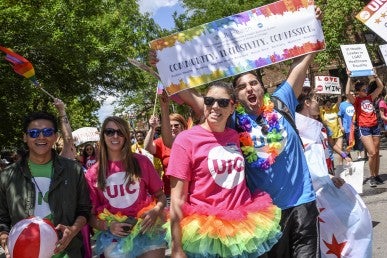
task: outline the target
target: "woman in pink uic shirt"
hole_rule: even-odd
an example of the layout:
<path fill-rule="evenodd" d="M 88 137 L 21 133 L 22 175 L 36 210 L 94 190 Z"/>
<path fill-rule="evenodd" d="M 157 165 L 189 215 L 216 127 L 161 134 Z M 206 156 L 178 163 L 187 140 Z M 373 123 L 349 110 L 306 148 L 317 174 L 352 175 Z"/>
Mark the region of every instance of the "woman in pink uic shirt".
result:
<path fill-rule="evenodd" d="M 119 117 L 112 116 L 105 119 L 101 129 L 99 156 L 98 162 L 87 171 L 86 176 L 90 191 L 90 195 L 93 207 L 90 221 L 90 225 L 97 230 L 96 236 L 96 254 L 104 254 L 105 258 L 146 257 L 164 257 L 166 248 L 165 231 L 162 227 L 164 223 L 164 208 L 166 204 L 166 197 L 162 190 L 163 184 L 152 163 L 146 156 L 131 152 L 130 132 L 128 124 L 125 120 Z"/>
<path fill-rule="evenodd" d="M 170 219 L 172 239 L 168 239 L 172 242 L 172 257 L 257 257 L 270 249 L 277 241 L 281 234 L 279 225 L 280 215 L 280 209 L 272 204 L 271 199 L 268 194 L 260 192 L 252 196 L 247 187 L 245 179 L 244 159 L 240 149 L 239 137 L 236 131 L 226 127 L 227 120 L 234 111 L 235 99 L 232 88 L 227 83 L 217 82 L 209 88 L 204 100 L 205 105 L 204 112 L 205 119 L 204 123 L 182 132 L 177 136 L 173 144 L 167 174 L 171 180 L 171 198 Z"/>

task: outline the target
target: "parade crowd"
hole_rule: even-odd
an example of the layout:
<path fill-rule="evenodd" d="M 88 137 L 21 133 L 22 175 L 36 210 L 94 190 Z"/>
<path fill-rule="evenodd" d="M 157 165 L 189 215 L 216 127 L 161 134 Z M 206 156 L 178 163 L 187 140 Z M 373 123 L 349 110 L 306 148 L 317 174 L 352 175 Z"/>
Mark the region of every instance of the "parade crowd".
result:
<path fill-rule="evenodd" d="M 379 174 L 379 159 L 380 138 L 387 129 L 386 90 L 377 73 L 367 78 L 351 78 L 349 70 L 345 91 L 338 95 L 317 94 L 313 88 L 304 85 L 308 70 L 316 54 L 310 53 L 294 59 L 285 81 L 270 96 L 258 75 L 252 71 L 235 76 L 232 81 L 217 81 L 208 86 L 203 94 L 191 89 L 178 93 L 179 97 L 193 109 L 197 123 L 189 124 L 184 114 L 170 113 L 170 99 L 165 92 L 159 96 L 161 115 L 149 118 L 149 130 L 143 131 L 132 128 L 126 119 L 118 116 L 107 116 L 102 122 L 99 142 L 89 142 L 76 147 L 72 137 L 71 118 L 67 116 L 64 103 L 58 98 L 53 102 L 59 114 L 37 111 L 26 115 L 22 128 L 25 150 L 3 151 L 1 158 L 0 187 L 0 243 L 6 257 L 10 257 L 9 236 L 11 229 L 17 222 L 32 216 L 49 219 L 54 225 L 59 237 L 52 257 L 106 258 L 133 257 L 165 257 L 166 249 L 170 250 L 172 257 L 301 257 L 321 257 L 320 235 L 325 228 L 319 226 L 320 190 L 331 186 L 333 192 L 349 186 L 339 177 L 335 176 L 335 167 L 362 159 L 367 159 L 371 175 L 369 183 L 372 188 L 384 183 Z M 370 257 L 369 244 L 358 257 Z M 370 226 L 370 220 L 356 222 Z"/>

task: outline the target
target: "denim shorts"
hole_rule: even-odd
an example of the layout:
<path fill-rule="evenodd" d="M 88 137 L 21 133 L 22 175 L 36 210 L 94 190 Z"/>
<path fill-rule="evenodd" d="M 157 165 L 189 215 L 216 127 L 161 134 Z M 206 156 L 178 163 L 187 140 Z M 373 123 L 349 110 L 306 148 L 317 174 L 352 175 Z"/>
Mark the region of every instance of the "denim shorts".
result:
<path fill-rule="evenodd" d="M 379 126 L 377 125 L 370 127 L 359 127 L 360 138 L 364 136 L 379 136 L 381 135 L 381 131 Z"/>

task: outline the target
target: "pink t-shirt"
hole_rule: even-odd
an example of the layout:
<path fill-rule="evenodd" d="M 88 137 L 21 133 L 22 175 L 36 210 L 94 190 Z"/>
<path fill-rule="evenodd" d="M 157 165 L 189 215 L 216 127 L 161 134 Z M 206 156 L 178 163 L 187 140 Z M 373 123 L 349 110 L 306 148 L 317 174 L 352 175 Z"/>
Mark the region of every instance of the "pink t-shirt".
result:
<path fill-rule="evenodd" d="M 384 116 L 387 117 L 387 105 L 386 103 L 382 98 L 379 102 L 379 108 L 381 112 L 383 109 Z M 387 121 L 384 121 L 384 124 L 387 125 Z"/>
<path fill-rule="evenodd" d="M 188 197 L 187 202 L 192 205 L 202 205 L 206 207 L 215 207 L 218 209 L 234 209 L 245 203 L 251 196 L 245 181 L 244 163 L 244 159 L 239 146 L 239 137 L 235 130 L 228 128 L 223 132 L 219 133 L 214 132 L 210 132 L 200 126 L 195 126 L 178 134 L 173 144 L 168 168 L 167 175 L 181 179 L 189 182 Z"/>
<path fill-rule="evenodd" d="M 124 183 L 125 173 L 122 161 L 108 162 L 108 167 L 105 190 L 103 191 L 97 187 L 98 162 L 87 171 L 86 176 L 90 192 L 90 196 L 93 207 L 93 211 L 97 214 L 106 208 L 112 213 L 120 212 L 124 215 L 131 216 L 136 216 L 138 211 L 147 206 L 153 201 L 151 195 L 163 188 L 162 182 L 149 159 L 144 155 L 133 153 L 139 164 L 142 174 L 140 180 L 128 185 Z"/>
<path fill-rule="evenodd" d="M 376 115 L 374 105 L 372 101 L 372 97 L 369 95 L 366 97 L 362 98 L 356 97 L 356 99 L 354 105 L 356 114 L 356 118 L 359 126 L 362 127 L 372 127 L 377 125 L 378 124 Z"/>

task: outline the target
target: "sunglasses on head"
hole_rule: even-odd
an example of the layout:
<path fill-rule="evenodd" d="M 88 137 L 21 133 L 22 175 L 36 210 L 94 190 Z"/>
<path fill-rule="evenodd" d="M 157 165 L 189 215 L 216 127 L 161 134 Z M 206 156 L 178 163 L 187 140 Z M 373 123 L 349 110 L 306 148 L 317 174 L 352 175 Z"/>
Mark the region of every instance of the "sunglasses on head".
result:
<path fill-rule="evenodd" d="M 41 129 L 33 129 L 27 130 L 27 134 L 32 138 L 37 138 L 42 133 L 44 137 L 48 137 L 52 136 L 55 132 L 54 128 L 45 128 Z"/>
<path fill-rule="evenodd" d="M 111 128 L 107 128 L 103 131 L 106 136 L 111 137 L 112 137 L 117 133 L 118 136 L 123 137 L 124 137 L 123 132 L 122 134 L 121 130 L 118 129 L 118 130 Z"/>
<path fill-rule="evenodd" d="M 224 108 L 228 106 L 231 100 L 231 99 L 222 98 L 216 99 L 212 97 L 204 97 L 204 104 L 207 106 L 213 106 L 214 103 L 217 102 L 219 106 L 220 107 Z"/>

